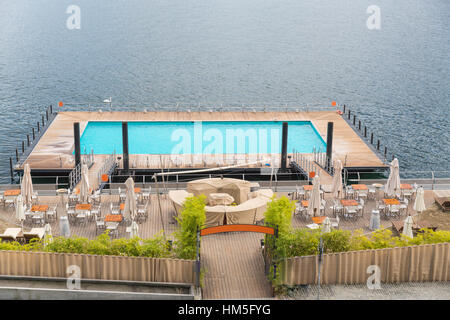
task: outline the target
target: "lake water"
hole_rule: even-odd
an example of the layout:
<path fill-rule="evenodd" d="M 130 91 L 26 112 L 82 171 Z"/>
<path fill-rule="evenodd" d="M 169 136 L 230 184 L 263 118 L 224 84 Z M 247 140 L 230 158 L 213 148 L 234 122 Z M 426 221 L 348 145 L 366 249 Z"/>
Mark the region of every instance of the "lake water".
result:
<path fill-rule="evenodd" d="M 450 0 L 379 0 L 375 1 L 277 0 L 138 0 L 106 1 L 16 0 L 0 1 L 0 175 L 9 177 L 9 160 L 49 104 L 55 105 L 61 100 L 82 110 L 87 104 L 100 105 L 104 99 L 112 97 L 113 105 L 134 106 L 161 104 L 211 105 L 266 104 L 275 106 L 286 104 L 329 104 L 333 100 L 350 107 L 390 150 L 394 150 L 400 161 L 401 170 L 450 170 L 450 58 Z M 69 30 L 66 25 L 68 5 L 78 5 L 81 11 L 81 29 Z M 371 4 L 380 7 L 381 26 L 380 30 L 368 30 L 366 21 L 370 15 L 366 11 Z"/>

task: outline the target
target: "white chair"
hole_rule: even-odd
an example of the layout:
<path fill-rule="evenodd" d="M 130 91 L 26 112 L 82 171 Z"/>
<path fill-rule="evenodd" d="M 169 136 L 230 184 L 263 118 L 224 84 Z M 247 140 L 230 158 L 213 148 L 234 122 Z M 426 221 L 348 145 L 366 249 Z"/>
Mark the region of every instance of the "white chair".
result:
<path fill-rule="evenodd" d="M 106 228 L 104 220 L 100 219 L 96 219 L 96 233 L 97 235 L 99 231 L 102 232 L 106 230 Z"/>
<path fill-rule="evenodd" d="M 364 206 L 365 204 L 364 199 L 360 198 L 362 199 L 359 200 L 360 202 L 357 207 L 358 216 L 363 216 L 364 212 Z"/>
<path fill-rule="evenodd" d="M 376 208 L 380 213 L 382 213 L 386 214 L 386 206 L 383 202 L 379 201 L 377 201 Z"/>
<path fill-rule="evenodd" d="M 408 198 L 405 198 L 401 203 L 399 208 L 400 210 L 400 215 L 404 214 L 402 213 L 406 213 L 408 212 L 408 208 L 409 202 Z"/>
<path fill-rule="evenodd" d="M 398 205 L 391 205 L 389 211 L 390 216 L 393 217 L 399 217 L 400 213 L 400 206 Z"/>
<path fill-rule="evenodd" d="M 367 198 L 370 199 L 376 200 L 376 196 L 377 192 L 375 187 L 371 186 L 369 186 L 368 189 L 368 194 Z"/>
<path fill-rule="evenodd" d="M 147 188 L 149 189 L 143 189 L 142 192 L 142 199 L 145 200 L 149 200 L 150 198 L 151 187 Z"/>
<path fill-rule="evenodd" d="M 31 199 L 33 204 L 39 203 L 38 202 L 38 194 L 37 192 L 33 192 Z"/>
<path fill-rule="evenodd" d="M 322 199 L 321 202 L 320 211 L 322 215 L 326 215 L 325 214 L 326 200 Z"/>
<path fill-rule="evenodd" d="M 349 198 L 353 199 L 355 196 L 355 192 L 351 186 L 346 186 L 346 197 Z"/>
<path fill-rule="evenodd" d="M 334 201 L 334 205 L 331 208 L 336 216 L 342 215 L 343 213 L 344 208 L 340 202 L 340 201 L 335 199 Z"/>
<path fill-rule="evenodd" d="M 344 216 L 347 218 L 355 218 L 357 213 L 356 207 L 352 206 L 346 206 L 344 212 Z"/>
<path fill-rule="evenodd" d="M 46 213 L 46 222 L 49 221 L 56 221 L 57 217 L 57 205 L 53 205 L 51 208 L 50 206 Z"/>
<path fill-rule="evenodd" d="M 120 214 L 120 207 L 118 206 L 113 205 L 113 203 L 110 203 L 110 208 L 111 214 Z"/>
<path fill-rule="evenodd" d="M 339 216 L 336 216 L 336 218 L 329 218 L 331 223 L 331 227 L 337 229 L 339 228 L 339 220 L 340 222 Z"/>
<path fill-rule="evenodd" d="M 104 229 L 109 230 L 109 234 L 112 236 L 118 236 L 118 227 L 119 223 L 115 222 L 106 222 L 105 224 L 106 228 Z"/>
<path fill-rule="evenodd" d="M 367 199 L 368 197 L 368 191 L 366 190 L 359 190 L 357 193 L 358 200 L 359 199 Z"/>
<path fill-rule="evenodd" d="M 44 214 L 42 213 L 33 213 L 32 216 L 32 221 L 33 225 L 45 226 L 45 221 Z"/>

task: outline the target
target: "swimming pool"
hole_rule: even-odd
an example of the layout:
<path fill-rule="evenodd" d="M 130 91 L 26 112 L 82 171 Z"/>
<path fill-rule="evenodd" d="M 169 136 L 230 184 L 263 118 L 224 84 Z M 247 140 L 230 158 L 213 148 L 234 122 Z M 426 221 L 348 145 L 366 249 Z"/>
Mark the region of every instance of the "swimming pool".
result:
<path fill-rule="evenodd" d="M 236 121 L 230 122 L 226 121 L 180 122 L 156 122 L 128 122 L 129 154 L 230 154 L 239 153 L 252 154 L 277 153 L 281 153 L 282 122 L 260 121 Z M 81 152 L 85 153 L 93 150 L 94 154 L 110 154 L 114 151 L 119 154 L 123 152 L 122 147 L 122 122 L 89 122 L 84 131 L 81 138 Z M 302 153 L 312 153 L 314 148 L 323 152 L 326 150 L 326 144 L 310 121 L 293 121 L 288 123 L 288 150 L 289 154 L 294 149 Z"/>

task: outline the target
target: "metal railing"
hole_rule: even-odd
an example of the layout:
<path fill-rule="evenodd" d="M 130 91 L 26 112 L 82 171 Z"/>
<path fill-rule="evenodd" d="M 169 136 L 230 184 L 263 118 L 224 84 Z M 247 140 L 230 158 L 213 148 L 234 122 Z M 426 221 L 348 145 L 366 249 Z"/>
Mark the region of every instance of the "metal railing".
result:
<path fill-rule="evenodd" d="M 103 186 L 105 182 L 103 180 L 102 182 L 102 177 L 105 173 L 106 174 L 110 175 L 117 165 L 116 160 L 116 155 L 115 150 L 111 155 L 106 158 L 103 164 L 98 173 L 98 180 L 100 184 L 100 188 L 103 188 Z"/>
<path fill-rule="evenodd" d="M 310 173 L 314 171 L 314 175 L 318 174 L 319 170 L 317 164 L 311 159 L 307 155 L 300 153 L 295 149 L 294 149 L 292 153 L 293 166 L 298 170 L 302 171 L 304 174 L 307 180 L 309 181 L 311 180 Z"/>
<path fill-rule="evenodd" d="M 154 111 L 191 112 L 199 111 L 216 112 L 226 112 L 230 111 L 237 112 L 268 112 L 272 111 L 287 112 L 334 111 L 338 107 L 329 106 L 329 100 L 322 103 L 310 103 L 299 105 L 298 102 L 268 102 L 245 103 L 235 102 L 225 103 L 221 102 L 213 103 L 196 103 L 198 104 L 189 103 L 171 102 L 157 103 L 116 102 L 112 104 L 95 101 L 96 102 L 66 102 L 63 107 L 59 108 L 59 111 L 80 111 L 97 112 L 101 110 L 105 112 L 112 111 L 150 112 Z"/>
<path fill-rule="evenodd" d="M 90 168 L 94 163 L 94 153 L 92 149 L 91 152 L 87 154 L 82 154 L 81 157 L 82 158 L 80 163 L 69 173 L 69 188 L 72 189 L 76 186 L 76 184 L 80 181 L 82 172 L 82 165 L 85 164 Z"/>
<path fill-rule="evenodd" d="M 334 164 L 332 160 L 328 157 L 326 153 L 320 151 L 316 151 L 315 147 L 313 152 L 314 162 L 318 164 L 325 171 L 332 176 L 334 175 Z"/>

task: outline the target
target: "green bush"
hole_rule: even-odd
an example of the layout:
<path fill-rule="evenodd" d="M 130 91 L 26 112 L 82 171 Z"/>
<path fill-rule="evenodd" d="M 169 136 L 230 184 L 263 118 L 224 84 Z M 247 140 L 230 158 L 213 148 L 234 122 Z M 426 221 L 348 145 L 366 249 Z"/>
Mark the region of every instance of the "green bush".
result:
<path fill-rule="evenodd" d="M 179 230 L 175 232 L 175 250 L 178 256 L 183 259 L 196 259 L 197 230 L 199 230 L 204 226 L 206 219 L 206 213 L 205 209 L 206 201 L 206 196 L 200 194 L 199 196 L 187 197 L 183 205 L 183 209 L 181 213 L 181 218 L 176 217 L 179 224 Z"/>
<path fill-rule="evenodd" d="M 27 244 L 21 244 L 17 242 L 0 242 L 0 250 L 29 251 L 44 252 L 67 253 L 102 255 L 128 256 L 143 257 L 151 257 L 158 258 L 177 257 L 169 249 L 169 244 L 160 234 L 152 238 L 143 240 L 137 237 L 130 239 L 123 238 L 119 239 L 110 239 L 107 231 L 92 240 L 77 236 L 69 238 L 61 237 L 54 237 L 52 242 L 47 243 L 44 247 L 44 240 L 33 239 Z"/>
<path fill-rule="evenodd" d="M 277 243 L 277 256 L 285 258 L 299 256 L 314 255 L 318 254 L 318 249 L 320 238 L 322 235 L 324 253 L 333 253 L 350 251 L 369 250 L 429 244 L 450 242 L 450 231 L 433 231 L 430 229 L 424 229 L 413 238 L 402 236 L 393 236 L 391 230 L 387 229 L 379 229 L 368 235 L 364 235 L 362 230 L 355 230 L 353 233 L 347 230 L 333 230 L 328 233 L 322 233 L 320 229 L 315 230 L 303 229 L 292 231 L 280 238 Z"/>

